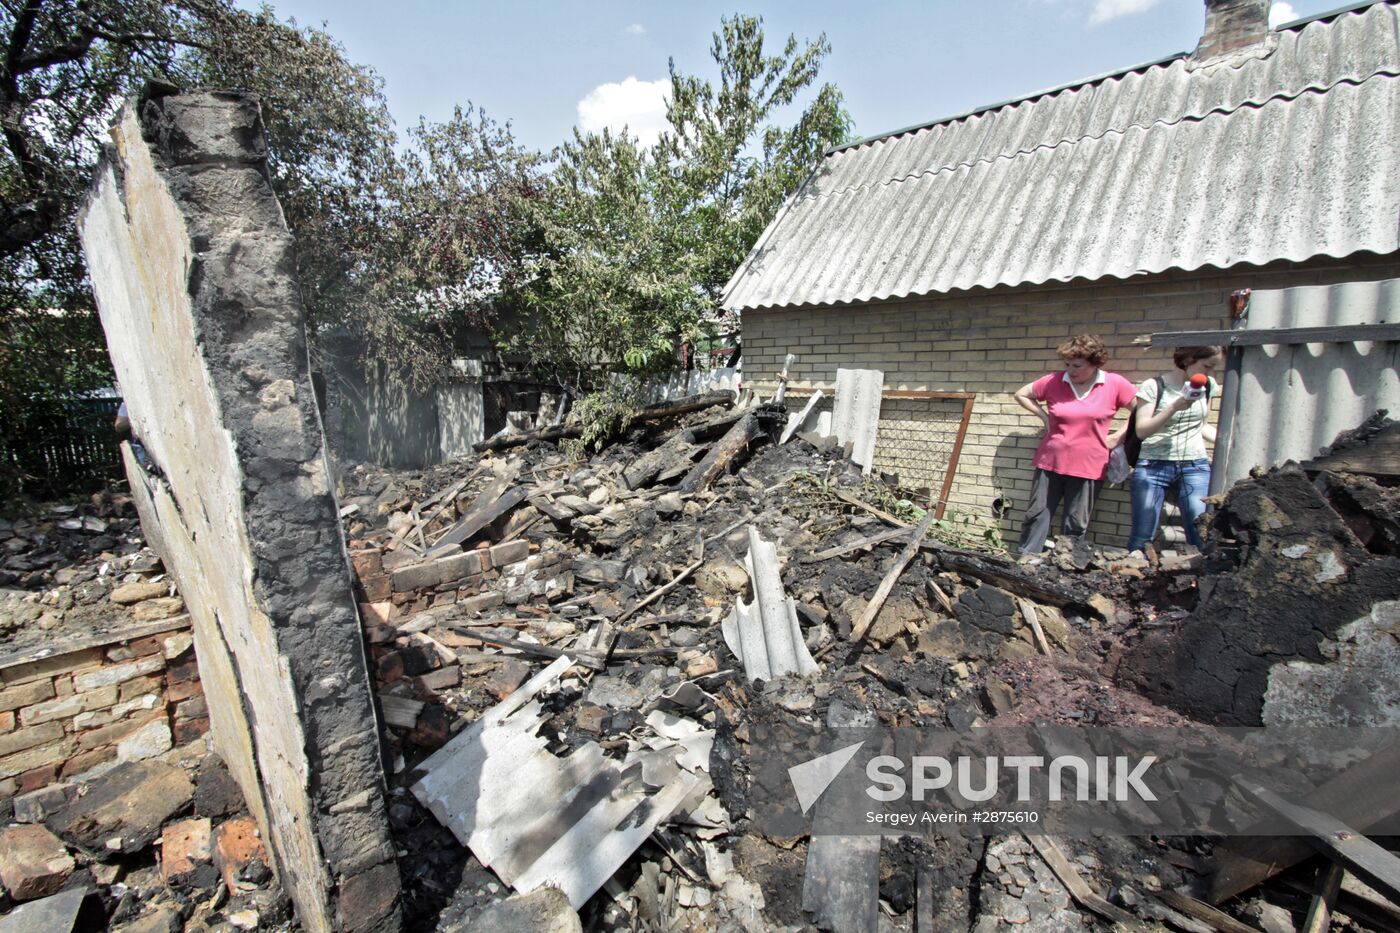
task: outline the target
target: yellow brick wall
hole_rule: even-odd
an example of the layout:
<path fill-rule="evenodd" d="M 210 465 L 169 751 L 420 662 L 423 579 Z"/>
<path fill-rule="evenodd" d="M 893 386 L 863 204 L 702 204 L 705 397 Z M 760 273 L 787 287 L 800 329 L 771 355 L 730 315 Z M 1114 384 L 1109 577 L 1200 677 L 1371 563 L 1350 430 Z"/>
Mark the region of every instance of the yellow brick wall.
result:
<path fill-rule="evenodd" d="M 1002 495 L 1012 507 L 1000 530 L 1009 543 L 1016 541 L 1032 475 L 1030 459 L 1039 440 L 1039 421 L 1016 405 L 1011 394 L 1022 385 L 1061 366 L 1053 348 L 1071 335 L 1095 332 L 1109 345 L 1111 358 L 1106 368 L 1137 382 L 1171 369 L 1170 352 L 1132 344 L 1133 339 L 1164 331 L 1223 329 L 1228 326 L 1226 300 L 1232 290 L 1278 288 L 1400 277 L 1400 257 L 1367 257 L 1303 264 L 1278 263 L 1252 270 L 1176 272 L 1094 284 L 1073 283 L 973 291 L 954 295 L 836 307 L 746 311 L 742 319 L 746 386 L 771 387 L 787 352 L 801 357 L 790 375 L 793 389 L 834 386 L 837 367 L 883 369 L 886 390 L 973 391 L 977 396 L 950 500 L 951 507 L 990 519 L 993 500 Z M 1090 535 L 1100 544 L 1122 546 L 1130 529 L 1130 506 L 1125 486 L 1106 488 L 1095 513 Z"/>

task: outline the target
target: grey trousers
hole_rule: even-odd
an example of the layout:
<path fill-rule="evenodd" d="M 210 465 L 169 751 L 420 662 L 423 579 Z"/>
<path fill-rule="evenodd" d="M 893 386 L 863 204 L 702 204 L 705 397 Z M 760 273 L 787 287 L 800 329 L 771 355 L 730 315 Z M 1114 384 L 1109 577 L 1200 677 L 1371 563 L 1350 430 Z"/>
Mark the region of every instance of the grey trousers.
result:
<path fill-rule="evenodd" d="M 1085 534 L 1103 481 L 1068 476 L 1036 468 L 1030 498 L 1020 539 L 1019 552 L 1023 554 L 1037 554 L 1042 551 L 1056 510 L 1063 499 L 1064 503 L 1062 533 L 1076 538 Z"/>

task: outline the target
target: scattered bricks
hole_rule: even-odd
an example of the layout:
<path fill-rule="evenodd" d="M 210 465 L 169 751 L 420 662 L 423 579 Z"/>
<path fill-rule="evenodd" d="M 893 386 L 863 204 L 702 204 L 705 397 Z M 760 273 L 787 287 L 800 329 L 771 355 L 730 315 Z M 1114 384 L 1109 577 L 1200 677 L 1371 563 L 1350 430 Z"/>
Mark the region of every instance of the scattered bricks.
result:
<path fill-rule="evenodd" d="M 438 703 L 429 703 L 421 710 L 414 728 L 406 735 L 409 741 L 424 748 L 437 749 L 444 745 L 451 736 L 451 716 L 446 707 Z"/>
<path fill-rule="evenodd" d="M 495 591 L 482 594 L 458 598 L 457 605 L 459 609 L 469 612 L 481 612 L 496 608 L 503 604 L 503 596 Z"/>
<path fill-rule="evenodd" d="M 434 597 L 433 603 L 434 607 L 454 604 L 457 599 L 457 593 L 455 588 L 447 591 L 439 593 Z"/>
<path fill-rule="evenodd" d="M 7 733 L 14 730 L 16 723 L 15 713 L 11 711 L 0 712 L 0 734 Z"/>
<path fill-rule="evenodd" d="M 377 661 L 375 665 L 375 680 L 382 685 L 402 679 L 405 675 L 404 662 L 401 654 L 397 651 L 386 651 Z"/>
<path fill-rule="evenodd" d="M 149 676 L 127 681 L 119 686 L 119 700 L 124 703 L 149 694 L 161 692 L 164 680 L 159 676 Z"/>
<path fill-rule="evenodd" d="M 170 685 L 166 691 L 166 699 L 170 702 L 179 702 L 192 696 L 203 695 L 203 686 L 198 680 L 194 680 Z"/>
<path fill-rule="evenodd" d="M 182 597 L 163 597 L 145 601 L 136 605 L 133 610 L 133 616 L 136 621 L 143 622 L 155 621 L 173 618 L 185 612 L 185 605 Z"/>
<path fill-rule="evenodd" d="M 119 764 L 89 783 L 86 792 L 47 820 L 49 827 L 72 844 L 95 850 L 121 851 L 129 854 L 143 850 L 159 835 L 161 827 L 175 814 L 184 810 L 192 799 L 194 787 L 183 769 L 159 760 Z"/>
<path fill-rule="evenodd" d="M 50 699 L 55 696 L 52 680 L 41 680 L 18 686 L 0 690 L 0 710 L 9 711 L 28 706 Z"/>
<path fill-rule="evenodd" d="M 208 714 L 207 702 L 204 697 L 199 696 L 177 704 L 175 708 L 175 718 L 177 722 L 186 719 L 207 718 Z"/>
<path fill-rule="evenodd" d="M 392 626 L 386 625 L 373 624 L 365 626 L 365 637 L 367 642 L 372 645 L 384 644 L 392 641 L 397 636 L 397 632 Z"/>
<path fill-rule="evenodd" d="M 395 570 L 391 575 L 392 587 L 395 592 L 410 592 L 426 589 L 451 581 L 458 581 L 465 577 L 481 574 L 481 557 L 475 550 L 450 555 L 440 559 Z"/>
<path fill-rule="evenodd" d="M 389 599 L 392 592 L 391 580 L 389 574 L 378 574 L 367 577 L 363 576 L 359 578 L 361 592 L 367 602 L 375 602 Z"/>
<path fill-rule="evenodd" d="M 6 685 L 18 684 L 41 678 L 52 677 L 81 667 L 100 664 L 102 660 L 102 648 L 92 648 L 52 656 L 31 662 L 4 668 L 0 673 L 0 677 Z"/>
<path fill-rule="evenodd" d="M 377 548 L 350 552 L 350 559 L 355 576 L 361 579 L 370 576 L 383 574 L 382 552 Z"/>
<path fill-rule="evenodd" d="M 416 680 L 419 686 L 428 691 L 434 693 L 457 686 L 461 681 L 461 667 L 454 664 L 420 676 Z"/>
<path fill-rule="evenodd" d="M 111 601 L 120 605 L 133 605 L 144 601 L 166 596 L 168 592 L 168 583 L 136 582 L 122 585 L 115 588 L 111 593 L 110 597 Z"/>
<path fill-rule="evenodd" d="M 75 869 L 75 864 L 61 840 L 42 825 L 19 825 L 0 830 L 0 878 L 11 897 L 18 901 L 30 900 L 59 892 Z"/>
<path fill-rule="evenodd" d="M 63 780 L 68 780 L 84 774 L 94 768 L 116 759 L 117 751 L 115 746 L 108 745 L 77 754 L 67 760 L 60 768 L 59 775 Z"/>
<path fill-rule="evenodd" d="M 530 674 L 530 664 L 517 658 L 505 658 L 500 661 L 484 680 L 482 687 L 499 700 L 505 700 Z"/>
<path fill-rule="evenodd" d="M 123 683 L 138 677 L 160 671 L 165 668 L 165 659 L 159 655 L 116 665 L 101 668 L 74 676 L 74 685 L 79 694 L 105 687 Z"/>
<path fill-rule="evenodd" d="M 56 812 L 68 803 L 77 792 L 77 786 L 72 784 L 53 784 L 19 796 L 14 799 L 14 821 L 21 823 L 42 823 L 50 813 Z"/>
<path fill-rule="evenodd" d="M 415 643 L 404 646 L 396 652 L 402 664 L 404 676 L 417 676 L 425 674 L 442 666 L 443 660 L 432 646 L 420 643 Z"/>
<path fill-rule="evenodd" d="M 210 720 L 206 717 L 183 720 L 174 724 L 173 730 L 174 742 L 179 745 L 185 745 L 208 733 L 210 728 Z"/>
<path fill-rule="evenodd" d="M 160 867 L 161 878 L 169 885 L 182 886 L 206 887 L 216 882 L 218 875 L 212 864 L 212 822 L 206 818 L 194 818 L 167 825 L 162 832 Z"/>
<path fill-rule="evenodd" d="M 230 894 L 236 895 L 240 893 L 238 876 L 254 858 L 267 863 L 268 856 L 259 837 L 256 822 L 249 816 L 234 818 L 220 825 L 214 831 L 214 861 Z"/>
<path fill-rule="evenodd" d="M 20 722 L 25 725 L 34 725 L 54 720 L 71 718 L 81 712 L 113 706 L 117 701 L 117 690 L 115 686 L 105 686 L 91 691 L 36 704 L 20 710 Z"/>
<path fill-rule="evenodd" d="M 143 726 L 118 744 L 116 753 L 120 761 L 136 761 L 154 757 L 173 748 L 172 733 L 170 727 L 166 720 L 162 717 Z"/>
<path fill-rule="evenodd" d="M 23 728 L 0 736 L 0 758 L 4 757 L 41 745 L 57 741 L 63 738 L 65 732 L 63 723 L 54 721 L 35 726 Z"/>
<path fill-rule="evenodd" d="M 490 547 L 490 565 L 494 568 L 499 568 L 525 560 L 529 557 L 529 542 L 524 540 L 517 540 Z"/>
<path fill-rule="evenodd" d="M 161 651 L 167 660 L 173 660 L 182 656 L 193 647 L 193 635 L 189 632 L 180 632 L 161 639 Z"/>
<path fill-rule="evenodd" d="M 372 624 L 383 625 L 388 625 L 393 617 L 393 603 L 388 601 L 379 601 L 377 602 L 361 602 L 359 606 L 362 621 L 367 627 Z"/>
<path fill-rule="evenodd" d="M 59 765 L 55 763 L 33 769 L 20 774 L 17 781 L 18 786 L 17 793 L 25 793 L 53 783 L 59 780 L 60 772 Z"/>

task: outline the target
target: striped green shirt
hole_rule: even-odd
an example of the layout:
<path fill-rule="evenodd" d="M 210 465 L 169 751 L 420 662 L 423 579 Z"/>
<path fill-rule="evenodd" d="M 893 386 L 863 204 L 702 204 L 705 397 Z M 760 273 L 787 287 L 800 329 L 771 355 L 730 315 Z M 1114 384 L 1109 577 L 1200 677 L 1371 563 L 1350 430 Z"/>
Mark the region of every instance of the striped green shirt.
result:
<path fill-rule="evenodd" d="M 1211 378 L 1208 394 L 1185 409 L 1176 413 L 1153 435 L 1143 440 L 1139 459 L 1158 460 L 1191 461 L 1206 458 L 1207 454 L 1202 431 L 1209 415 L 1210 399 L 1218 397 L 1220 385 Z M 1182 387 L 1174 384 L 1174 377 L 1163 377 L 1164 395 L 1159 406 L 1157 378 L 1148 379 L 1138 386 L 1136 398 L 1144 403 L 1140 410 L 1149 416 L 1172 403 L 1183 394 Z"/>

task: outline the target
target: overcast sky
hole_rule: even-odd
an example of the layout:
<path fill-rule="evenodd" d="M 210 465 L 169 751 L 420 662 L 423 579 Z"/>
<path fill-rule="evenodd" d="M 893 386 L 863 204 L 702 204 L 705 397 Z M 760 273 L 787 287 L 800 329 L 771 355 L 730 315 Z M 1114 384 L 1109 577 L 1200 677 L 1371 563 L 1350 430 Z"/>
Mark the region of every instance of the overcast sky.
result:
<path fill-rule="evenodd" d="M 406 0 L 270 0 L 280 18 L 324 27 L 345 46 L 351 60 L 372 66 L 385 81 L 388 100 L 400 132 L 423 117 L 441 121 L 457 103 L 474 102 L 497 120 L 510 122 L 521 144 L 547 150 L 566 139 L 572 127 L 628 126 L 645 140 L 661 125 L 668 56 L 683 72 L 713 77 L 708 43 L 721 18 L 738 10 L 762 15 L 769 42 L 826 34 L 833 48 L 822 75 L 842 89 L 859 137 L 876 135 L 1194 48 L 1205 19 L 1202 0 L 926 0 L 922 3 L 798 0 L 737 6 L 705 2 L 579 2 Z M 1276 24 L 1337 8 L 1340 0 L 1275 0 L 1272 18 Z"/>

